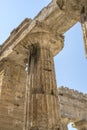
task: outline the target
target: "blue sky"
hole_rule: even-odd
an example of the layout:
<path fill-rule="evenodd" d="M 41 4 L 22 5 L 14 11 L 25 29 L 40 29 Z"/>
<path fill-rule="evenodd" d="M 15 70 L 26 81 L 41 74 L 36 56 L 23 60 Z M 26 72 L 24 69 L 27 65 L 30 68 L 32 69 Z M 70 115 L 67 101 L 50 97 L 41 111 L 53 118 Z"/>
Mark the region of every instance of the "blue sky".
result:
<path fill-rule="evenodd" d="M 64 43 L 65 45 L 63 49 L 55 58 L 55 62 L 56 72 L 57 82 L 58 86 L 59 86 L 63 85 L 73 89 L 78 90 L 82 92 L 87 93 L 87 78 L 86 80 L 87 74 L 87 60 L 85 56 L 85 52 L 84 45 L 83 36 L 82 32 L 81 25 L 82 24 L 78 23 L 72 27 L 69 31 L 64 34 L 65 38 L 65 42 Z"/>
<path fill-rule="evenodd" d="M 68 87 L 72 89 L 78 90 L 82 92 L 87 93 L 87 60 L 85 57 L 84 45 L 83 38 L 82 34 L 81 25 L 82 24 L 78 23 L 77 24 L 64 34 L 65 38 L 65 42 L 64 43 L 65 45 L 62 51 L 54 58 L 55 60 L 55 67 L 57 83 L 57 86 L 63 86 Z M 26 17 L 30 18 L 34 18 L 39 12 L 42 8 L 46 6 L 51 0 L 12 0 L 4 0 L 2 1 L 0 0 L 0 44 L 2 44 L 7 38 L 10 34 L 10 32 L 20 24 Z M 70 130 L 72 130 L 71 127 Z"/>

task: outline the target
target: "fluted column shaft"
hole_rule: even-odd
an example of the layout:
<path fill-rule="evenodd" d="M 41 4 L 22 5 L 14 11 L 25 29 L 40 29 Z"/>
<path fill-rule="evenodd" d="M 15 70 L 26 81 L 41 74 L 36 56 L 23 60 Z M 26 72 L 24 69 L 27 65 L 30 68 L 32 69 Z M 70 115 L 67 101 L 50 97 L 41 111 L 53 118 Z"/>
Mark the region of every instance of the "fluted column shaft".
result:
<path fill-rule="evenodd" d="M 49 45 L 45 46 L 43 46 L 38 43 L 39 44 L 35 44 L 30 47 L 29 59 L 28 77 L 28 81 L 26 95 L 26 104 L 25 123 L 25 130 L 60 130 L 60 113 L 58 107 L 59 109 L 58 102 L 58 97 L 56 81 L 55 77 L 54 66 L 53 57 L 50 46 Z"/>

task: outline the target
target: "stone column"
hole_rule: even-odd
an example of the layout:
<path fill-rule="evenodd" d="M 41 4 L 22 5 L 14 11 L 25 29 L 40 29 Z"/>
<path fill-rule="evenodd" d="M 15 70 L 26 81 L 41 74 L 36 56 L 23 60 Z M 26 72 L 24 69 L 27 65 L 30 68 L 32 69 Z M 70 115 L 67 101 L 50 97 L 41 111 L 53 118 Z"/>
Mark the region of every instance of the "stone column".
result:
<path fill-rule="evenodd" d="M 26 76 L 25 69 L 25 68 L 8 59 L 6 59 L 0 62 L 0 130 L 21 130 L 23 129 L 24 115 L 24 100 L 25 82 L 24 77 Z"/>
<path fill-rule="evenodd" d="M 81 13 L 81 20 L 83 33 L 84 43 L 86 55 L 87 58 L 87 6 L 85 6 L 87 5 L 83 6 Z"/>
<path fill-rule="evenodd" d="M 73 126 L 79 130 L 87 130 L 87 121 L 77 121 L 79 122 L 75 122 Z"/>
<path fill-rule="evenodd" d="M 52 50 L 49 44 L 43 45 L 45 44 L 41 45 L 40 43 L 34 43 L 29 47 L 30 49 L 28 64 L 28 77 L 26 91 L 26 97 L 25 110 L 26 108 L 25 115 L 25 126 L 24 130 L 60 130 L 60 114 L 58 100 L 58 95 L 56 82 L 54 68 L 54 64 Z"/>

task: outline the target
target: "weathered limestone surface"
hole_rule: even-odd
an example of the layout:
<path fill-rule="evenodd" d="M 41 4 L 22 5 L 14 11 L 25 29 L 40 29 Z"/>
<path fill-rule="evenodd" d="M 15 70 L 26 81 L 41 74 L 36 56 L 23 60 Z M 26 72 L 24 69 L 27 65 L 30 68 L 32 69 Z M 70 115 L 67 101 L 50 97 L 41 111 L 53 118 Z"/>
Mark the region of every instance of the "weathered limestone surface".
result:
<path fill-rule="evenodd" d="M 87 130 L 87 121 L 83 120 L 84 121 L 77 121 L 72 125 L 79 130 Z"/>
<path fill-rule="evenodd" d="M 31 45 L 29 57 L 29 62 L 28 60 L 29 65 L 28 72 L 28 82 L 26 90 L 26 96 L 25 103 L 26 101 L 25 122 L 25 130 L 51 130 L 60 129 L 61 124 L 60 119 L 60 112 L 58 104 L 59 104 L 58 98 L 58 94 L 56 82 L 55 77 L 54 68 L 53 55 L 50 47 L 48 43 L 43 45 L 39 43 L 35 43 L 34 45 Z"/>
<path fill-rule="evenodd" d="M 66 130 L 68 129 L 67 127 L 70 122 L 73 122 L 73 127 L 78 129 L 79 130 L 87 130 L 87 94 L 84 94 L 75 90 L 67 88 L 68 87 L 63 88 L 65 87 L 60 87 L 58 90 L 59 95 L 60 107 L 61 114 L 62 120 L 62 130 Z"/>
<path fill-rule="evenodd" d="M 25 113 L 24 104 L 25 94 L 24 94 L 26 86 L 26 84 L 24 78 L 24 74 L 26 78 L 26 73 L 24 68 L 20 66 L 19 66 L 11 61 L 4 61 L 4 63 L 2 69 L 0 71 L 0 80 L 1 78 L 0 86 L 1 90 L 0 97 L 0 129 L 3 130 L 19 130 L 23 129 L 24 125 L 24 111 Z M 72 121 L 73 122 L 76 124 L 77 120 L 81 125 L 81 122 L 84 123 L 87 121 L 87 109 L 86 111 L 87 105 L 87 94 L 83 94 L 76 91 L 61 87 L 58 92 L 59 92 L 60 109 L 62 118 L 62 129 L 67 130 L 67 124 Z M 44 108 L 45 106 L 43 105 L 44 111 L 42 113 L 44 112 L 44 115 L 46 115 L 45 110 L 48 110 Z M 36 90 L 34 87 L 33 91 L 36 92 L 36 91 L 38 88 L 38 86 Z M 44 92 L 45 87 L 40 91 Z M 75 125 L 76 128 L 80 127 L 80 125 L 76 126 L 78 125 Z M 37 83 L 42 82 L 40 79 L 37 81 L 39 82 Z M 39 116 L 41 111 L 37 111 L 39 112 L 38 114 Z M 38 94 L 36 94 L 37 96 L 37 100 L 38 98 Z M 37 107 L 31 106 L 34 107 L 33 110 Z M 46 80 L 45 82 L 43 81 L 45 83 L 48 81 Z M 48 92 L 51 93 L 51 90 Z M 5 68 L 4 70 L 3 68 L 4 66 Z M 48 74 L 46 76 L 50 77 L 48 75 Z M 54 92 L 53 90 L 52 95 Z M 5 78 L 4 79 L 4 80 L 1 79 Z M 40 101 L 42 99 L 41 97 Z M 50 63 L 49 66 L 50 68 Z M 36 116 L 35 119 L 36 121 Z M 45 73 L 47 73 L 46 71 Z M 39 78 L 41 77 L 37 77 Z M 49 96 L 51 96 L 50 94 Z M 32 114 L 34 114 L 33 112 Z M 51 116 L 50 114 L 49 116 Z M 57 114 L 56 116 L 58 116 Z M 39 93 L 39 90 L 38 91 Z M 39 103 L 39 100 L 38 101 Z M 33 102 L 32 103 L 33 105 Z M 49 107 L 50 109 L 50 106 Z M 39 117 L 38 118 L 39 120 Z"/>
<path fill-rule="evenodd" d="M 86 39 L 87 27 L 84 31 L 84 25 L 86 27 L 87 17 L 85 17 L 86 11 L 87 0 L 53 0 L 50 4 L 41 11 L 33 20 L 29 19 L 25 19 L 17 28 L 12 31 L 9 37 L 3 44 L 0 48 L 0 129 L 3 130 L 23 130 L 21 129 L 28 130 L 39 130 L 37 129 L 44 130 L 44 129 L 51 130 L 58 130 L 67 129 L 66 124 L 71 121 L 75 122 L 74 123 L 80 130 L 85 129 L 86 125 L 82 124 L 82 122 L 87 121 L 87 110 L 86 112 L 87 104 L 87 95 L 84 95 L 72 90 L 73 91 L 66 89 L 62 88 L 59 92 L 60 105 L 60 109 L 58 105 L 59 103 L 57 91 L 54 70 L 52 57 L 61 51 L 64 45 L 64 39 L 63 34 L 76 23 L 81 20 L 83 27 L 83 32 L 85 39 L 85 48 L 87 47 L 86 43 L 87 37 Z M 25 72 L 25 67 L 28 62 L 28 73 Z M 61 123 L 60 122 L 60 112 L 62 117 L 62 128 L 60 128 Z M 80 129 L 80 123 L 85 128 Z M 35 47 L 38 43 L 39 47 Z M 85 18 L 83 19 L 80 18 Z"/>
<path fill-rule="evenodd" d="M 23 67 L 16 64 L 12 61 L 8 61 L 10 60 L 8 59 L 4 61 L 2 66 L 0 66 L 0 130 L 21 130 L 23 129 L 24 113 L 23 115 L 24 111 L 24 102 L 25 86 L 25 82 L 24 77 L 26 77 L 24 68 Z"/>
<path fill-rule="evenodd" d="M 62 118 L 62 122 L 61 125 L 62 123 L 61 130 L 68 130 L 68 122 L 67 121 L 63 121 L 63 120 Z"/>
<path fill-rule="evenodd" d="M 77 91 L 66 88 L 61 87 L 60 89 L 59 87 L 59 92 L 60 106 L 62 118 L 66 120 L 66 118 L 69 119 L 69 123 L 71 120 L 72 122 L 75 121 L 83 120 L 87 121 L 87 94 L 84 94 Z"/>
<path fill-rule="evenodd" d="M 50 45 L 50 38 L 49 34 L 40 34 L 40 36 L 38 35 L 34 35 L 34 39 L 33 40 L 37 39 L 38 42 L 35 42 L 29 46 L 27 50 L 28 52 L 27 59 L 24 64 L 28 63 L 28 71 L 26 74 L 25 70 L 25 66 L 19 64 L 18 60 L 15 62 L 11 55 L 8 59 L 3 59 L 0 65 L 1 67 L 1 106 L 1 110 L 0 108 L 1 114 L 1 124 L 0 126 L 2 130 L 8 129 L 8 130 L 12 129 L 15 130 L 25 129 L 23 130 L 35 130 L 33 129 L 41 130 L 48 129 L 46 130 L 51 130 L 60 129 L 61 125 L 61 121 L 60 112 L 58 104 L 58 95 L 55 77 L 54 67 L 53 56 L 53 50 Z M 2 120 L 5 118 L 7 120 Z M 2 73 L 4 70 L 4 74 Z M 62 42 L 59 43 L 62 44 Z M 19 65 L 17 63 L 18 61 Z M 45 37 L 46 39 L 43 38 Z M 25 80 L 28 79 L 27 81 Z"/>
<path fill-rule="evenodd" d="M 27 19 L 23 22 L 22 23 L 18 28 L 14 29 L 9 37 L 4 43 L 1 48 L 0 53 L 0 60 L 1 60 L 6 57 L 10 55 L 10 54 L 16 57 L 18 54 L 18 57 L 21 57 L 21 52 L 17 53 L 15 51 L 15 47 L 21 46 L 22 49 L 23 47 L 21 44 L 24 42 L 26 43 L 27 42 L 26 38 L 28 37 L 29 41 L 31 41 L 31 35 L 35 34 L 44 33 L 54 34 L 54 38 L 51 38 L 51 40 L 53 44 L 51 44 L 52 48 L 54 48 L 55 41 L 55 36 L 61 36 L 70 28 L 76 23 L 79 21 L 80 21 L 81 16 L 81 12 L 84 6 L 87 5 L 87 1 L 85 0 L 61 0 L 63 1 L 57 0 L 53 0 L 50 4 L 41 11 L 33 20 L 29 19 Z M 54 49 L 54 55 L 56 55 L 59 51 L 57 50 L 59 50 L 56 46 L 56 50 Z M 62 49 L 63 46 L 59 45 L 58 41 L 57 43 L 58 47 Z M 26 52 L 26 47 L 25 48 L 24 46 L 25 50 Z"/>
<path fill-rule="evenodd" d="M 86 58 L 87 56 L 87 5 L 83 6 L 81 13 L 81 20 L 83 33 L 84 42 L 85 48 Z"/>

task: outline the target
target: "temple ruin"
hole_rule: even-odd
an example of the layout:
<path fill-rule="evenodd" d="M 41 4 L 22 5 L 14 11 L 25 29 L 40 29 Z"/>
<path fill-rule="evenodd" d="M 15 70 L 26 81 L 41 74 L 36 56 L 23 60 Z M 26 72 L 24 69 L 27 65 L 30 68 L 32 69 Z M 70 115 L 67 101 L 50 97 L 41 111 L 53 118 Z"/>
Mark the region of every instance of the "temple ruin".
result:
<path fill-rule="evenodd" d="M 26 18 L 18 27 L 13 30 L 7 40 L 0 47 L 0 130 L 68 130 L 67 126 L 69 122 L 73 122 L 73 126 L 79 130 L 87 130 L 87 94 L 83 94 L 79 92 L 62 87 L 58 89 L 56 83 L 53 57 L 61 51 L 64 46 L 64 38 L 63 34 L 79 21 L 82 25 L 82 26 L 86 56 L 87 58 L 87 0 L 53 0 L 48 6 L 41 10 L 41 12 L 33 19 Z"/>

